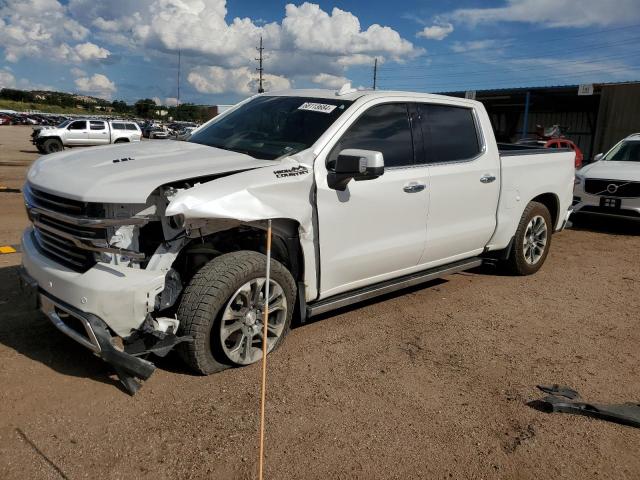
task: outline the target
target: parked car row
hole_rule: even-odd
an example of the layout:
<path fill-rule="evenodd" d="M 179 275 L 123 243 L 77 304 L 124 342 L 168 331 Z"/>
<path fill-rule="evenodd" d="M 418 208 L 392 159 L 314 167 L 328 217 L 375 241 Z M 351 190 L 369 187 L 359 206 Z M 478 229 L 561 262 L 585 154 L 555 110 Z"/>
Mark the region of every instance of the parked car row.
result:
<path fill-rule="evenodd" d="M 3 111 L 5 112 L 0 112 L 0 125 L 56 125 L 70 117 L 60 115 L 38 114 L 29 114 Z"/>
<path fill-rule="evenodd" d="M 166 124 L 155 122 L 145 122 L 141 127 L 143 137 L 151 139 L 167 139 L 186 140 L 193 131 L 197 128 L 197 124 L 190 122 L 175 122 Z"/>

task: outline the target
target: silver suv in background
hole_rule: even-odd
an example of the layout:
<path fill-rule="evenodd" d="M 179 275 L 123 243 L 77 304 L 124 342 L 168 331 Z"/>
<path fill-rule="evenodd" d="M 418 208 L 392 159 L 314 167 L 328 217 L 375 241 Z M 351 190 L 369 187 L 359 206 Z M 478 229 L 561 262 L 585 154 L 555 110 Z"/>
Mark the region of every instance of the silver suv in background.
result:
<path fill-rule="evenodd" d="M 134 121 L 116 120 L 77 119 L 73 120 L 67 120 L 55 127 L 47 127 L 34 130 L 32 137 L 32 142 L 42 154 L 52 153 L 60 151 L 65 147 L 86 146 L 93 146 L 140 141 L 142 134 L 139 126 Z"/>

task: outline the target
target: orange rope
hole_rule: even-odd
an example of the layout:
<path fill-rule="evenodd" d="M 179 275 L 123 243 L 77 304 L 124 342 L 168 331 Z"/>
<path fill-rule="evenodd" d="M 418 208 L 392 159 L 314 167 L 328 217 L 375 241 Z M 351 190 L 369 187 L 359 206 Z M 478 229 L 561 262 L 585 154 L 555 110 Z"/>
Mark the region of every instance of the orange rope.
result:
<path fill-rule="evenodd" d="M 267 356 L 267 343 L 268 323 L 269 307 L 268 303 L 269 299 L 271 248 L 272 226 L 272 221 L 268 220 L 266 253 L 267 257 L 266 270 L 265 295 L 263 323 L 262 366 L 261 396 L 260 411 L 260 431 L 259 454 L 259 464 L 258 479 L 263 480 L 264 446 L 265 414 L 266 392 L 266 378 Z"/>

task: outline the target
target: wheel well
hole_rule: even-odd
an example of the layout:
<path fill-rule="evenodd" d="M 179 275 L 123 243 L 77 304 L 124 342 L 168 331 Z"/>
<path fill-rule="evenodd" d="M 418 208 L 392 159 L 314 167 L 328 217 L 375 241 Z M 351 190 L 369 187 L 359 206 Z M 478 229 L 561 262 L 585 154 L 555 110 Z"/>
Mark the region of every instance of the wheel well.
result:
<path fill-rule="evenodd" d="M 550 213 L 553 222 L 553 226 L 552 230 L 555 230 L 558 221 L 559 209 L 559 201 L 556 195 L 552 193 L 546 193 L 537 196 L 531 200 L 534 202 L 538 202 L 546 206 Z"/>
<path fill-rule="evenodd" d="M 251 226 L 243 226 L 219 232 L 200 238 L 192 239 L 182 250 L 174 263 L 174 267 L 180 274 L 185 284 L 203 266 L 217 256 L 235 251 L 248 250 L 266 254 L 266 231 L 260 228 Z M 290 220 L 274 220 L 272 231 L 272 257 L 284 265 L 290 272 L 296 281 L 302 281 L 304 277 L 304 267 L 303 254 L 298 234 L 298 223 Z"/>
<path fill-rule="evenodd" d="M 119 138 L 115 140 L 114 143 L 122 143 L 129 142 L 131 141 L 127 138 Z"/>

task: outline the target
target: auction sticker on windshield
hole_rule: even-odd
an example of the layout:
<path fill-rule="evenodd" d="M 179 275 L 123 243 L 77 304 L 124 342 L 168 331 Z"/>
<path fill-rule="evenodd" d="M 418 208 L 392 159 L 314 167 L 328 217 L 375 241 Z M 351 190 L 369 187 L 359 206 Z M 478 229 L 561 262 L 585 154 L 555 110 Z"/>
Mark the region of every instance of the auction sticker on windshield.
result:
<path fill-rule="evenodd" d="M 306 102 L 299 107 L 298 106 L 298 110 L 305 110 L 326 113 L 330 113 L 338 106 L 334 105 L 317 103 Z"/>

